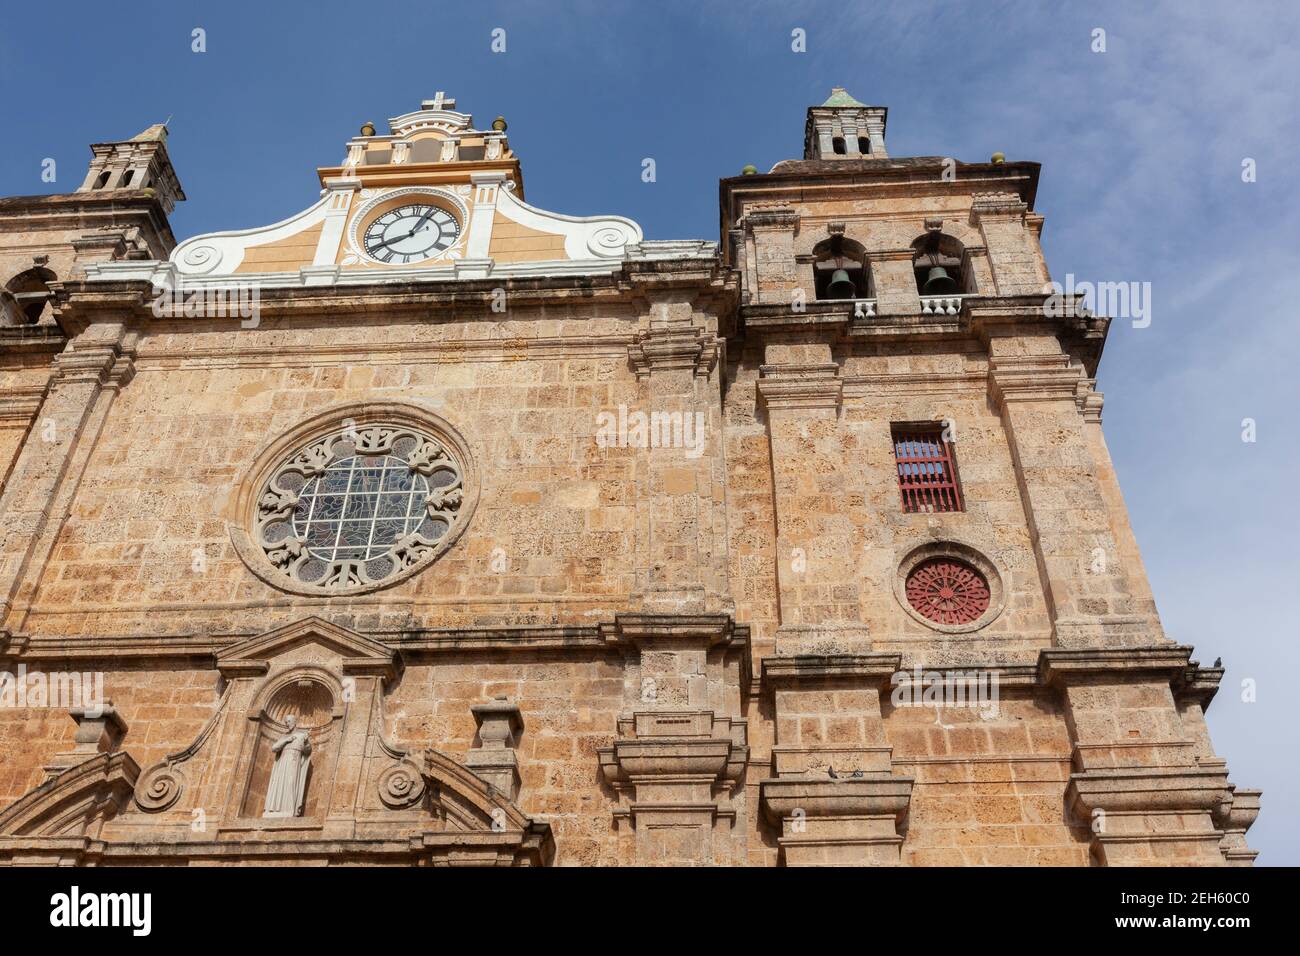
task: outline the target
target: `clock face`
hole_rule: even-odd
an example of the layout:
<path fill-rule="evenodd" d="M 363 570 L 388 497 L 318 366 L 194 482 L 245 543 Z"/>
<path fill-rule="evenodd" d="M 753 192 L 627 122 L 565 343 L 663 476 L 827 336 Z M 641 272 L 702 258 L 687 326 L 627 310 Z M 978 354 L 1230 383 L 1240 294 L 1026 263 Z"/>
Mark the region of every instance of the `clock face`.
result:
<path fill-rule="evenodd" d="M 369 224 L 364 233 L 364 247 L 369 256 L 380 262 L 396 264 L 406 264 L 430 258 L 445 250 L 455 243 L 460 233 L 460 225 L 454 216 L 441 207 L 430 204 L 409 204 L 388 211 Z"/>

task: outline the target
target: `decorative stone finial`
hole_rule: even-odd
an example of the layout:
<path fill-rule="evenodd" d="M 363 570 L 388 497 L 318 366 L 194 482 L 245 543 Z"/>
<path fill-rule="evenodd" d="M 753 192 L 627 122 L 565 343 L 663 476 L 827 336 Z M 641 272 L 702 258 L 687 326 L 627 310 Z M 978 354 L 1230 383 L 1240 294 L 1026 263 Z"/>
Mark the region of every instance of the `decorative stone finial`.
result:
<path fill-rule="evenodd" d="M 467 752 L 464 764 L 513 801 L 518 795 L 520 784 L 516 747 L 523 728 L 523 721 L 518 705 L 504 696 L 497 696 L 489 703 L 471 705 L 471 711 L 478 725 L 480 746 Z"/>
<path fill-rule="evenodd" d="M 758 173 L 757 168 L 751 164 L 747 164 L 742 168 L 741 173 L 743 175 L 753 175 Z"/>
<path fill-rule="evenodd" d="M 368 121 L 362 125 L 360 129 L 360 135 L 369 137 L 376 135 L 376 128 L 372 122 Z"/>
<path fill-rule="evenodd" d="M 991 162 L 994 164 L 1001 164 L 1005 163 L 1005 154 L 1001 152 L 994 152 L 991 157 Z"/>
<path fill-rule="evenodd" d="M 492 129 L 501 132 L 507 131 L 507 123 L 504 116 L 499 116 L 494 119 L 491 125 Z"/>
<path fill-rule="evenodd" d="M 117 751 L 128 730 L 126 723 L 109 699 L 105 699 L 97 706 L 82 706 L 70 708 L 68 712 L 77 725 L 72 749 L 54 755 L 50 763 L 45 768 L 50 777 L 101 753 L 109 753 Z"/>

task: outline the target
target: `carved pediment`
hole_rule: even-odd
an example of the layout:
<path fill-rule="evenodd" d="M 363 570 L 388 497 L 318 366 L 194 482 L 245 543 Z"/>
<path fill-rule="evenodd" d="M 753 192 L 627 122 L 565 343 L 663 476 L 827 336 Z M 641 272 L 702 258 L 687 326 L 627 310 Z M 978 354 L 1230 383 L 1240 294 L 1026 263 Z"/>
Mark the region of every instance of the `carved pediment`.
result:
<path fill-rule="evenodd" d="M 104 821 L 113 817 L 129 803 L 140 771 L 138 764 L 128 753 L 116 752 L 99 754 L 52 777 L 0 813 L 0 839 L 16 837 L 96 837 Z"/>
<path fill-rule="evenodd" d="M 268 672 L 272 662 L 285 658 L 309 645 L 314 645 L 319 654 L 339 661 L 343 674 L 376 676 L 388 681 L 394 678 L 401 668 L 400 656 L 395 650 L 381 643 L 318 617 L 312 616 L 239 642 L 218 652 L 216 656 L 218 670 L 227 678 L 259 676 Z M 299 652 L 296 657 L 306 658 Z"/>
<path fill-rule="evenodd" d="M 513 803 L 512 796 L 443 752 L 399 747 L 385 740 L 385 686 L 396 678 L 401 662 L 394 648 L 319 618 L 310 617 L 233 644 L 217 653 L 217 667 L 227 682 L 210 718 L 192 741 L 171 741 L 178 749 L 144 770 L 120 746 L 128 730 L 110 706 L 103 719 L 119 731 L 94 735 L 99 715 L 73 713 L 86 740 L 64 757 L 74 763 L 0 813 L 0 860 L 63 863 L 216 860 L 295 858 L 305 852 L 326 861 L 432 865 L 538 865 L 550 862 L 555 848 L 548 825 L 531 820 Z"/>

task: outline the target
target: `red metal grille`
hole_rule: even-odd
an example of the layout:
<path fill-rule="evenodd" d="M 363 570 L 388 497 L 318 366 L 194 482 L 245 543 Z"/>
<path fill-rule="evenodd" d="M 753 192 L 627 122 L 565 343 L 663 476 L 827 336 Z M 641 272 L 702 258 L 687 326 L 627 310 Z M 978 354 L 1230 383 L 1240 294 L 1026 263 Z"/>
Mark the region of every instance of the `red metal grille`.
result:
<path fill-rule="evenodd" d="M 911 513 L 959 512 L 963 510 L 957 479 L 955 457 L 951 444 L 943 439 L 941 427 L 894 427 L 893 439 L 899 484 L 904 512 Z"/>
<path fill-rule="evenodd" d="M 968 624 L 977 620 L 987 611 L 990 603 L 990 592 L 987 582 L 978 570 L 963 562 L 949 558 L 934 558 L 921 563 L 910 572 L 905 585 L 906 596 L 912 607 L 925 618 L 939 624 L 952 625 Z"/>

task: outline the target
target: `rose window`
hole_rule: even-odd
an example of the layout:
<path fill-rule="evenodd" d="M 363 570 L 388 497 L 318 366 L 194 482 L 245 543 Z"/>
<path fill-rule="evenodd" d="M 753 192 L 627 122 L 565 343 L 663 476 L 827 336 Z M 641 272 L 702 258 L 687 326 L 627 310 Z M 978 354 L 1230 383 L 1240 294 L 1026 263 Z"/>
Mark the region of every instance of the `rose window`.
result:
<path fill-rule="evenodd" d="M 297 583 L 332 591 L 379 583 L 430 560 L 458 520 L 463 498 L 463 468 L 444 443 L 415 429 L 391 424 L 341 429 L 304 447 L 275 471 L 257 501 L 257 538 L 266 556 L 277 569 Z"/>
<path fill-rule="evenodd" d="M 905 586 L 906 600 L 916 612 L 928 620 L 943 625 L 962 625 L 977 621 L 989 609 L 991 598 L 988 582 L 980 572 L 966 562 L 946 557 L 939 557 L 920 562 L 908 575 Z"/>

